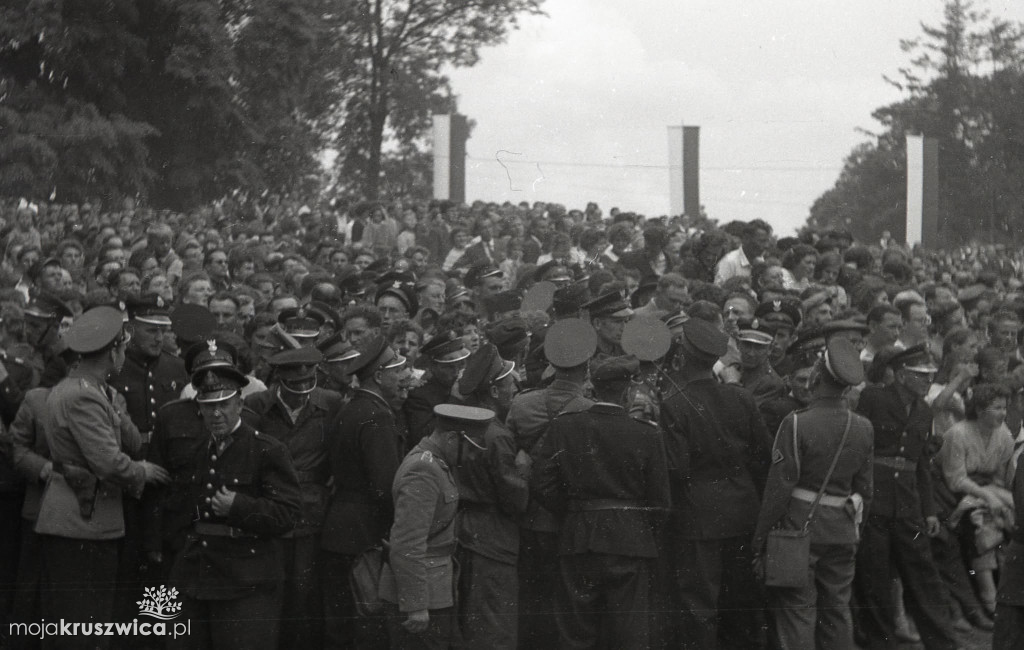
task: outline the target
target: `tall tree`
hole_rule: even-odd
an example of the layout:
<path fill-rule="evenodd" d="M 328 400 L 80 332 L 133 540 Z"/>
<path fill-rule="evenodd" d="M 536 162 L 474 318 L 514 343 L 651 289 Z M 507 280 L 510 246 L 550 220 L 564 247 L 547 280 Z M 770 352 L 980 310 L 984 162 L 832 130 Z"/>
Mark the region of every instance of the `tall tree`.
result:
<path fill-rule="evenodd" d="M 469 66 L 478 62 L 480 47 L 501 42 L 510 29 L 517 28 L 520 15 L 541 13 L 542 0 L 467 0 L 456 2 L 445 0 L 349 0 L 339 12 L 338 34 L 355 55 L 347 69 L 343 98 L 338 105 L 337 139 L 341 177 L 350 179 L 365 198 L 376 198 L 381 186 L 382 157 L 389 143 L 396 150 L 425 139 L 432 113 L 452 111 L 455 106 L 448 78 L 442 71 L 448 66 Z"/>
<path fill-rule="evenodd" d="M 921 134 L 937 138 L 939 146 L 939 237 L 946 242 L 962 241 L 965 236 L 1005 237 L 1008 224 L 1018 219 L 1022 199 L 1014 171 L 1024 162 L 1018 144 L 1024 111 L 1019 102 L 1022 81 L 1020 28 L 976 10 L 966 0 L 951 0 L 945 4 L 944 19 L 938 28 L 922 24 L 922 37 L 901 41 L 902 49 L 912 56 L 909 67 L 901 68 L 898 78 L 886 80 L 907 94 L 907 98 L 876 110 L 872 116 L 885 128 L 873 142 L 860 146 L 849 157 L 836 184 L 813 204 L 809 224 L 815 227 L 842 226 L 874 240 L 886 229 L 898 237 L 904 235 L 906 161 L 905 135 Z"/>

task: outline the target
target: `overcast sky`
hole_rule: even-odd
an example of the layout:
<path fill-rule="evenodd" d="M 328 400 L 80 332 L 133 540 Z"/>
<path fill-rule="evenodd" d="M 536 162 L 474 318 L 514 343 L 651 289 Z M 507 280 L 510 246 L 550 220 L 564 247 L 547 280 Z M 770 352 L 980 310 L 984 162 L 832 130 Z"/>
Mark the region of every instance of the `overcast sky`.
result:
<path fill-rule="evenodd" d="M 669 212 L 667 126 L 683 124 L 701 126 L 701 201 L 710 216 L 719 220 L 765 218 L 781 234 L 789 234 L 805 222 L 812 201 L 833 184 L 850 149 L 868 138 L 855 129 L 877 130 L 871 110 L 901 98 L 899 92 L 884 82 L 881 75 L 895 76 L 909 58 L 899 48 L 899 39 L 919 36 L 921 23 L 940 24 L 943 4 L 940 0 L 773 0 L 546 0 L 546 17 L 527 18 L 503 45 L 485 49 L 478 66 L 451 72 L 461 111 L 477 123 L 468 145 L 467 198 L 501 201 L 544 200 L 581 208 L 592 199 L 606 211 L 613 206 L 653 216 Z M 977 4 L 1004 18 L 1024 21 L 1024 1 L 988 0 Z"/>

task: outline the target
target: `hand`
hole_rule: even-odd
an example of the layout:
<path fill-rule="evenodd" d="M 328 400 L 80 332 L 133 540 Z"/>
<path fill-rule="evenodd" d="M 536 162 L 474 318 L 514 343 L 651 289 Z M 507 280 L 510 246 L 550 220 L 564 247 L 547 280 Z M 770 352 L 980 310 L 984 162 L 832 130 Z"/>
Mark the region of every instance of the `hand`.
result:
<path fill-rule="evenodd" d="M 764 556 L 759 554 L 753 558 L 753 570 L 756 577 L 759 582 L 763 583 L 765 579 L 765 575 Z"/>
<path fill-rule="evenodd" d="M 531 474 L 533 460 L 525 450 L 518 450 L 515 460 L 515 466 L 521 476 L 525 479 L 529 479 Z"/>
<path fill-rule="evenodd" d="M 229 513 L 237 492 L 229 490 L 222 486 L 212 498 L 211 506 L 215 514 L 219 516 L 227 516 Z"/>
<path fill-rule="evenodd" d="M 160 466 L 148 461 L 139 461 L 143 468 L 146 483 L 151 484 L 167 484 L 170 480 L 170 476 L 166 470 Z"/>
<path fill-rule="evenodd" d="M 40 481 L 47 481 L 49 477 L 52 473 L 53 467 L 52 461 L 47 461 L 40 471 L 39 476 Z"/>
<path fill-rule="evenodd" d="M 163 554 L 158 551 L 148 551 L 147 554 L 147 558 L 151 563 L 156 564 L 162 564 L 163 560 Z"/>
<path fill-rule="evenodd" d="M 410 613 L 402 625 L 407 631 L 413 634 L 419 634 L 425 632 L 429 624 L 429 611 L 425 609 Z"/>
<path fill-rule="evenodd" d="M 929 537 L 936 537 L 939 533 L 941 528 L 940 523 L 938 517 L 934 516 L 930 516 L 926 518 L 926 532 Z"/>

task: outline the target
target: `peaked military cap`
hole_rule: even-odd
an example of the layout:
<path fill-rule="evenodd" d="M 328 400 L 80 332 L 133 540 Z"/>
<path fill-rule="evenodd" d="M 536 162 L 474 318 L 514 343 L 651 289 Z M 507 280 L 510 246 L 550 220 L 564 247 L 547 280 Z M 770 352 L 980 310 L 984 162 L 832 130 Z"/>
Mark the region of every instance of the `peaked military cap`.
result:
<path fill-rule="evenodd" d="M 504 277 L 504 273 L 492 264 L 478 264 L 471 267 L 466 274 L 465 278 L 465 282 L 468 287 L 474 287 L 482 280 L 489 277 Z"/>
<path fill-rule="evenodd" d="M 418 310 L 418 299 L 415 289 L 415 285 L 411 282 L 404 282 L 399 280 L 395 280 L 389 283 L 379 285 L 375 297 L 375 303 L 385 296 L 393 296 L 401 302 L 410 316 L 414 315 Z"/>
<path fill-rule="evenodd" d="M 446 286 L 445 299 L 446 303 L 450 308 L 464 302 L 475 304 L 471 292 L 464 286 L 457 284 L 451 284 Z"/>
<path fill-rule="evenodd" d="M 171 326 L 170 310 L 162 297 L 155 293 L 148 293 L 137 298 L 129 297 L 126 301 L 127 312 L 129 319 L 142 323 L 166 326 Z"/>
<path fill-rule="evenodd" d="M 552 259 L 537 267 L 533 275 L 534 281 L 548 281 L 556 284 L 561 283 L 572 281 L 572 275 L 566 267 L 560 261 Z"/>
<path fill-rule="evenodd" d="M 340 329 L 342 325 L 342 320 L 339 313 L 327 303 L 317 300 L 312 300 L 307 304 L 307 309 L 312 312 L 316 312 L 324 318 L 324 323 L 330 322 L 336 329 Z"/>
<path fill-rule="evenodd" d="M 860 360 L 858 351 L 849 341 L 839 338 L 834 338 L 827 344 L 823 358 L 823 363 L 826 370 L 839 384 L 846 386 L 856 386 L 864 381 L 864 369 L 863 364 Z"/>
<path fill-rule="evenodd" d="M 581 365 L 593 356 L 597 346 L 597 334 L 591 325 L 582 319 L 571 318 L 555 322 L 546 332 L 543 347 L 546 358 L 551 365 L 560 368 L 573 368 Z"/>
<path fill-rule="evenodd" d="M 844 319 L 840 320 L 832 320 L 822 325 L 820 329 L 823 335 L 827 338 L 837 333 L 842 332 L 854 331 L 864 334 L 868 333 L 869 329 L 866 323 L 851 319 Z"/>
<path fill-rule="evenodd" d="M 507 318 L 493 324 L 486 332 L 488 339 L 498 347 L 502 347 L 508 345 L 513 345 L 525 341 L 530 336 L 525 321 L 519 318 Z"/>
<path fill-rule="evenodd" d="M 278 316 L 278 322 L 289 335 L 300 339 L 319 337 L 320 330 L 326 321 L 326 317 L 317 310 L 304 307 L 283 309 Z"/>
<path fill-rule="evenodd" d="M 496 347 L 490 343 L 484 343 L 467 358 L 466 366 L 458 382 L 458 390 L 463 396 L 467 396 L 479 389 L 481 386 L 490 385 L 511 374 L 515 366 L 514 362 L 502 360 Z"/>
<path fill-rule="evenodd" d="M 639 360 L 630 354 L 626 356 L 608 357 L 596 359 L 591 363 L 590 372 L 591 381 L 595 383 L 613 382 L 630 380 L 639 372 Z"/>
<path fill-rule="evenodd" d="M 204 306 L 192 304 L 179 304 L 170 315 L 172 330 L 179 342 L 184 347 L 209 339 L 217 327 L 216 317 Z"/>
<path fill-rule="evenodd" d="M 759 345 L 769 345 L 774 341 L 774 336 L 757 318 L 750 320 L 743 320 L 738 323 L 738 332 L 736 337 L 738 341 L 753 343 Z"/>
<path fill-rule="evenodd" d="M 482 441 L 489 425 L 495 417 L 495 413 L 488 409 L 450 404 L 439 404 L 433 408 L 435 419 L 435 430 L 447 432 L 451 431 L 460 433 L 471 439 L 475 446 L 480 447 L 478 443 Z"/>
<path fill-rule="evenodd" d="M 911 347 L 901 351 L 892 357 L 889 362 L 890 367 L 898 369 L 905 369 L 917 373 L 932 373 L 937 372 L 937 368 L 934 363 L 926 343 L 922 343 Z"/>
<path fill-rule="evenodd" d="M 64 341 L 69 349 L 75 352 L 85 354 L 100 351 L 122 336 L 124 322 L 122 313 L 112 307 L 100 306 L 86 311 L 75 321 L 64 335 Z"/>
<path fill-rule="evenodd" d="M 455 363 L 463 360 L 470 356 L 470 352 L 465 348 L 462 336 L 451 329 L 438 332 L 433 338 L 421 347 L 421 353 L 426 355 L 436 363 Z"/>
<path fill-rule="evenodd" d="M 319 344 L 319 348 L 323 356 L 323 361 L 327 363 L 337 363 L 350 361 L 359 356 L 359 351 L 346 339 L 342 333 L 339 332 L 334 334 Z"/>
<path fill-rule="evenodd" d="M 685 312 L 671 312 L 659 317 L 669 329 L 674 336 L 682 333 L 682 325 L 690 318 Z"/>
<path fill-rule="evenodd" d="M 228 368 L 213 368 L 199 371 L 194 374 L 192 381 L 197 393 L 195 399 L 199 404 L 214 403 L 225 401 L 239 394 L 241 388 L 247 384 L 248 380 L 236 370 L 233 374 Z"/>
<path fill-rule="evenodd" d="M 360 354 L 353 359 L 350 366 L 352 372 L 364 377 L 370 373 L 379 369 L 390 369 L 402 366 L 406 363 L 406 358 L 396 353 L 381 334 L 364 340 L 358 348 Z"/>
<path fill-rule="evenodd" d="M 602 317 L 628 317 L 634 315 L 632 311 L 621 293 L 613 291 L 602 295 L 584 304 L 582 308 L 587 309 L 591 318 Z"/>
<path fill-rule="evenodd" d="M 226 342 L 213 339 L 198 343 L 188 349 L 183 359 L 187 368 L 191 368 L 193 384 L 199 372 L 210 370 L 223 371 L 241 381 L 243 386 L 248 384 L 248 380 L 236 366 L 237 350 L 234 346 Z"/>
<path fill-rule="evenodd" d="M 800 325 L 802 318 L 799 299 L 786 297 L 765 301 L 759 304 L 755 310 L 754 317 L 766 323 L 775 322 L 782 324 L 788 324 L 792 329 Z"/>
<path fill-rule="evenodd" d="M 24 309 L 24 315 L 44 319 L 73 317 L 73 312 L 69 306 L 55 296 L 47 292 L 43 292 L 36 296 L 28 303 Z"/>
<path fill-rule="evenodd" d="M 546 312 L 552 305 L 553 297 L 557 295 L 558 287 L 550 282 L 543 281 L 535 284 L 527 290 L 520 308 L 523 311 L 541 311 Z"/>
<path fill-rule="evenodd" d="M 683 335 L 680 340 L 684 348 L 691 352 L 702 355 L 706 358 L 718 359 L 728 351 L 729 336 L 709 322 L 698 318 L 690 318 L 682 325 Z"/>
<path fill-rule="evenodd" d="M 497 314 L 519 310 L 523 301 L 522 295 L 518 291 L 512 290 L 507 290 L 491 295 L 484 298 L 484 306 L 489 314 Z"/>
<path fill-rule="evenodd" d="M 316 347 L 299 347 L 301 348 L 283 350 L 272 355 L 266 360 L 270 365 L 275 367 L 317 365 L 323 360 L 323 354 Z"/>

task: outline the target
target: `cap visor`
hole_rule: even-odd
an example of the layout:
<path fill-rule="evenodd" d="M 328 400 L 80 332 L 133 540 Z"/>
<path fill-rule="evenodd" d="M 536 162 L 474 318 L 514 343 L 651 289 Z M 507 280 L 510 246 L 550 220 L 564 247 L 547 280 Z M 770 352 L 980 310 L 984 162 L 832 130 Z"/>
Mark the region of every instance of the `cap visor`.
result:
<path fill-rule="evenodd" d="M 195 401 L 203 404 L 212 403 L 216 403 L 226 401 L 230 399 L 239 393 L 238 389 L 229 391 L 218 391 L 207 394 L 201 394 L 196 396 Z"/>

